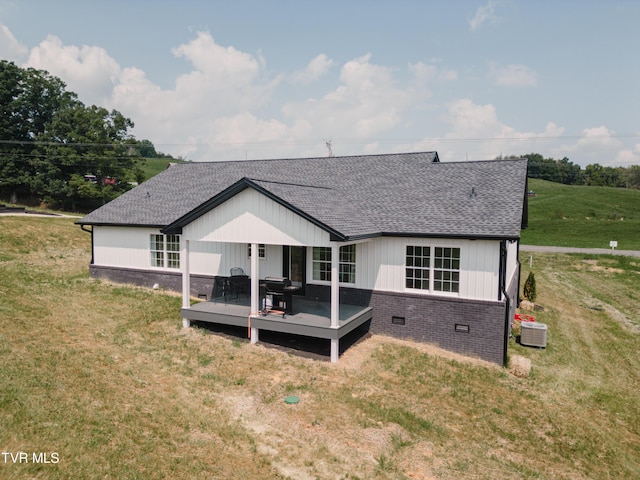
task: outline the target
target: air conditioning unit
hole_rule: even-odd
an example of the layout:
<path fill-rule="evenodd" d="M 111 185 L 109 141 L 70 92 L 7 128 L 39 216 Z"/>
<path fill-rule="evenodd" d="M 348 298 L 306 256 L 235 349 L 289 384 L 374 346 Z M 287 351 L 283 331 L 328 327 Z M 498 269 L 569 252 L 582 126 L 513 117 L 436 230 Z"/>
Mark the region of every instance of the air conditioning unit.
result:
<path fill-rule="evenodd" d="M 542 323 L 534 322 L 522 322 L 521 327 L 520 345 L 546 348 L 547 332 L 547 325 Z"/>

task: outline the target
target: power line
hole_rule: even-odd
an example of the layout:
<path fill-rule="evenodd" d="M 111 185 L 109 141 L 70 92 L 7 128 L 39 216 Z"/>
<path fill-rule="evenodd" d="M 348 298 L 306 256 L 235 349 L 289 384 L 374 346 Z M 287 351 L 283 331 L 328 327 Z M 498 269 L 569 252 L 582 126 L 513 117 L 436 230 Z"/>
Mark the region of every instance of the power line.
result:
<path fill-rule="evenodd" d="M 591 139 L 611 138 L 615 139 L 632 138 L 640 138 L 640 134 L 617 134 L 615 135 L 594 135 L 586 137 L 581 135 L 534 136 L 526 137 L 521 136 L 513 137 L 447 137 L 425 138 L 408 137 L 388 138 L 364 138 L 348 137 L 332 139 L 332 144 L 353 145 L 375 143 L 427 142 L 449 143 L 477 142 L 526 141 L 548 140 Z M 214 143 L 153 143 L 154 148 L 158 146 L 189 147 L 207 147 L 244 145 L 271 146 L 318 145 L 319 139 L 295 139 L 276 141 L 218 141 Z M 19 145 L 81 147 L 98 147 L 145 148 L 137 143 L 106 143 L 84 142 L 63 142 L 16 140 L 0 140 L 0 144 L 11 145 Z"/>

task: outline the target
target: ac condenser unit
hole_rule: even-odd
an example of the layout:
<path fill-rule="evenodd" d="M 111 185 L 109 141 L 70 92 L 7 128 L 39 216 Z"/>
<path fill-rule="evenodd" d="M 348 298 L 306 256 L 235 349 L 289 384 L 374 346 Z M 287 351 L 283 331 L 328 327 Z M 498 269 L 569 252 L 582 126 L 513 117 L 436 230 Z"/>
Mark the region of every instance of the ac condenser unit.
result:
<path fill-rule="evenodd" d="M 542 323 L 534 322 L 521 322 L 521 332 L 520 341 L 521 345 L 545 348 L 546 347 L 547 331 L 547 325 Z"/>

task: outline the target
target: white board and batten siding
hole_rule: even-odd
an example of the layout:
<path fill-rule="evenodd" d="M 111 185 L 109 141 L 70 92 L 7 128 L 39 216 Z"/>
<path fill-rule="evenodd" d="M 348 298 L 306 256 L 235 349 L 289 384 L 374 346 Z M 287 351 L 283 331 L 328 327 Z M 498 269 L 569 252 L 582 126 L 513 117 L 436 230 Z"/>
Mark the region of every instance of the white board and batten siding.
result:
<path fill-rule="evenodd" d="M 358 244 L 356 258 L 356 288 L 393 292 L 408 292 L 405 286 L 406 246 L 431 246 L 433 256 L 433 247 L 445 247 L 460 248 L 460 290 L 456 297 L 472 299 L 493 300 L 498 299 L 499 279 L 498 271 L 500 248 L 498 241 L 474 240 L 379 237 L 367 242 Z"/>
<path fill-rule="evenodd" d="M 141 228 L 110 226 L 93 226 L 94 264 L 101 266 L 118 267 L 138 269 L 150 269 L 151 260 L 150 251 L 150 234 L 160 234 L 159 228 Z"/>
<path fill-rule="evenodd" d="M 161 271 L 178 271 L 177 269 L 151 268 L 150 235 L 161 233 L 157 228 L 98 226 L 94 226 L 94 265 L 102 266 Z M 246 272 L 250 271 L 250 263 L 249 250 L 247 244 L 236 244 L 212 242 L 191 242 L 190 251 L 190 270 L 192 274 L 213 275 L 228 275 L 232 267 L 242 267 Z M 261 275 L 280 276 L 282 268 L 282 250 L 281 246 L 267 245 L 265 258 L 260 259 L 259 263 Z"/>
<path fill-rule="evenodd" d="M 519 242 L 514 241 L 512 242 L 506 242 L 507 246 L 507 262 L 506 283 L 507 287 L 510 284 L 514 277 L 518 272 L 518 248 Z"/>
<path fill-rule="evenodd" d="M 252 189 L 248 188 L 228 200 L 211 211 L 203 215 L 183 228 L 183 238 L 189 240 L 236 243 L 257 243 L 277 245 L 303 246 L 307 245 L 322 246 L 331 246 L 330 237 L 327 232 L 262 194 Z"/>

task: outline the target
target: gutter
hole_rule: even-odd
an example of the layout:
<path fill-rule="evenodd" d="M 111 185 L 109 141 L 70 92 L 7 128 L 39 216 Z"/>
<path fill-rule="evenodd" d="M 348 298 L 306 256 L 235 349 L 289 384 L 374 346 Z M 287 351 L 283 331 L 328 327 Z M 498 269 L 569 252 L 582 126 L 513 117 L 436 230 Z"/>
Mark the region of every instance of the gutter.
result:
<path fill-rule="evenodd" d="M 509 333 L 510 315 L 510 308 L 512 301 L 506 289 L 506 265 L 507 267 L 506 256 L 507 250 L 506 245 L 506 241 L 502 240 L 500 244 L 500 257 L 499 280 L 499 285 L 500 289 L 499 294 L 499 300 L 502 300 L 500 293 L 504 295 L 505 301 L 504 337 L 503 340 L 503 367 L 507 367 L 507 357 Z"/>
<path fill-rule="evenodd" d="M 91 234 L 91 258 L 90 265 L 94 265 L 94 241 L 93 228 L 89 229 L 85 228 L 85 224 L 80 224 L 80 226 L 82 230 Z"/>

